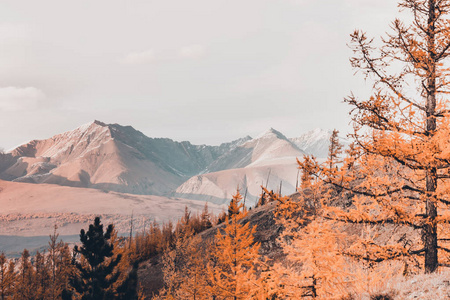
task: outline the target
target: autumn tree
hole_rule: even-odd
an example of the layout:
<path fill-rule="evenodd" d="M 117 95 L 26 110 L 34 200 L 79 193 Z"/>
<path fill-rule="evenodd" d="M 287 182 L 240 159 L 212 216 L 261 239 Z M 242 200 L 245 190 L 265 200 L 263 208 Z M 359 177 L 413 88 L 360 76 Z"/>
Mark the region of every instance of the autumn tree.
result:
<path fill-rule="evenodd" d="M 118 275 L 117 280 L 112 284 L 111 289 L 116 293 L 116 299 L 131 300 L 138 300 L 137 276 L 138 262 L 136 252 L 136 239 L 126 239 L 119 237 L 117 231 L 113 230 L 110 241 L 113 246 L 113 255 L 111 258 L 112 261 L 119 259 L 119 262 L 115 268 Z"/>
<path fill-rule="evenodd" d="M 69 278 L 73 271 L 73 266 L 71 263 L 71 253 L 68 245 L 61 240 L 58 241 L 59 235 L 57 232 L 57 226 L 55 225 L 53 234 L 49 236 L 50 240 L 48 243 L 47 263 L 50 275 L 49 284 L 47 288 L 49 291 L 49 299 L 54 300 L 61 299 L 62 291 L 68 287 Z"/>
<path fill-rule="evenodd" d="M 376 262 L 407 257 L 423 257 L 423 268 L 427 273 L 434 272 L 441 266 L 450 266 L 446 256 L 450 251 L 446 245 L 449 237 L 445 234 L 449 222 L 450 186 L 450 117 L 449 102 L 445 95 L 450 92 L 448 77 L 449 72 L 447 60 L 450 54 L 450 0 L 401 0 L 398 5 L 402 10 L 411 12 L 412 24 L 406 24 L 397 18 L 391 25 L 392 32 L 382 39 L 382 46 L 376 47 L 374 41 L 363 32 L 358 30 L 351 35 L 351 47 L 355 54 L 351 61 L 351 65 L 373 81 L 373 95 L 366 99 L 360 99 L 352 94 L 345 101 L 352 107 L 351 114 L 355 130 L 352 135 L 355 142 L 339 168 L 330 168 L 331 159 L 325 164 L 320 164 L 312 158 L 299 162 L 306 175 L 321 179 L 324 184 L 335 189 L 324 194 L 324 218 L 348 223 L 384 226 L 394 237 L 394 229 L 409 228 L 414 231 L 420 231 L 419 239 L 415 239 L 411 232 L 402 238 L 382 244 L 375 240 L 369 251 L 364 253 L 347 253 L 362 260 Z M 336 203 L 347 196 L 352 200 L 348 209 L 329 204 Z"/>
<path fill-rule="evenodd" d="M 162 257 L 163 267 L 162 267 L 164 276 L 165 288 L 160 294 L 161 298 L 163 296 L 167 298 L 169 296 L 176 297 L 180 286 L 185 279 L 185 271 L 184 269 L 189 259 L 189 254 L 187 251 L 190 241 L 194 234 L 194 230 L 191 225 L 191 213 L 187 207 L 185 207 L 185 212 L 182 218 L 177 223 L 175 227 L 175 238 L 172 246 L 166 249 Z"/>
<path fill-rule="evenodd" d="M 233 194 L 233 196 L 228 206 L 228 218 L 231 219 L 241 213 L 241 211 L 243 208 L 243 203 L 241 203 L 242 197 L 239 192 L 239 189 L 234 196 Z"/>
<path fill-rule="evenodd" d="M 13 294 L 14 290 L 15 282 L 16 278 L 15 269 L 15 265 L 13 260 L 8 260 L 3 252 L 0 255 L 0 299 L 5 300 Z"/>
<path fill-rule="evenodd" d="M 165 288 L 160 293 L 159 298 L 168 298 L 172 297 L 176 299 L 206 299 L 208 285 L 205 270 L 211 248 L 207 246 L 209 243 L 203 243 L 201 237 L 189 235 L 190 236 L 178 236 L 174 248 L 165 252 L 162 259 L 163 263 L 163 271 L 165 284 Z"/>
<path fill-rule="evenodd" d="M 255 270 L 259 256 L 258 252 L 260 244 L 254 242 L 253 235 L 257 226 L 250 227 L 249 223 L 242 224 L 242 220 L 247 214 L 246 210 L 242 210 L 243 204 L 241 204 L 242 197 L 238 189 L 228 208 L 229 214 L 226 219 L 223 228 L 219 229 L 215 237 L 215 245 L 213 249 L 213 262 L 208 266 L 209 279 L 211 283 L 210 293 L 220 299 L 249 299 L 253 290 L 257 288 L 257 283 Z"/>
<path fill-rule="evenodd" d="M 278 242 L 282 249 L 285 256 L 283 260 L 277 262 L 266 272 L 268 276 L 266 285 L 271 286 L 271 294 L 288 299 L 307 297 L 322 299 L 336 299 L 346 295 L 346 287 L 347 275 L 344 269 L 347 262 L 341 252 L 346 246 L 347 237 L 340 227 L 321 217 L 321 207 L 317 202 L 322 186 L 319 181 L 313 182 L 309 185 L 302 183 L 303 188 L 293 197 L 288 197 L 265 190 L 277 204 L 274 214 L 276 222 L 283 229 L 278 238 Z"/>
<path fill-rule="evenodd" d="M 211 215 L 208 209 L 208 206 L 207 201 L 199 217 L 200 225 L 198 230 L 196 230 L 196 233 L 198 233 L 208 229 L 212 227 Z"/>
<path fill-rule="evenodd" d="M 48 299 L 50 295 L 50 291 L 49 288 L 51 280 L 50 270 L 49 265 L 46 261 L 46 253 L 41 253 L 38 251 L 34 257 L 34 261 L 33 265 L 35 273 L 34 279 L 34 283 L 36 288 L 35 293 L 35 299 Z"/>
<path fill-rule="evenodd" d="M 339 140 L 339 135 L 338 137 L 339 131 L 335 129 L 334 129 L 330 137 L 329 142 L 328 160 L 329 164 L 329 168 L 331 169 L 336 166 L 337 162 L 338 164 L 342 153 L 342 145 Z"/>
<path fill-rule="evenodd" d="M 207 263 L 211 254 L 210 252 L 212 249 L 208 243 L 203 241 L 201 237 L 195 236 L 189 240 L 183 251 L 186 258 L 186 264 L 182 266 L 181 272 L 183 280 L 182 280 L 177 292 L 178 299 L 189 299 L 198 300 L 208 298 L 207 288 L 208 284 L 207 279 L 207 275 L 205 271 Z"/>
<path fill-rule="evenodd" d="M 21 255 L 19 262 L 19 266 L 18 273 L 16 279 L 16 284 L 13 296 L 13 299 L 27 300 L 31 300 L 36 299 L 36 288 L 35 273 L 30 258 L 30 252 L 25 248 Z"/>

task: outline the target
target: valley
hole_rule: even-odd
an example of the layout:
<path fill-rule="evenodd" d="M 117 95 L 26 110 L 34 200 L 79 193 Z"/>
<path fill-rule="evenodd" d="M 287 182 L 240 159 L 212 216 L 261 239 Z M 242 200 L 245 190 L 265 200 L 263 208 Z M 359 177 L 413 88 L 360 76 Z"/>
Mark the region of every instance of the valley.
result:
<path fill-rule="evenodd" d="M 95 121 L 45 140 L 33 140 L 0 156 L 0 204 L 3 208 L 0 217 L 0 251 L 17 252 L 25 246 L 7 237 L 14 236 L 40 240 L 46 246 L 42 238 L 52 233 L 55 224 L 61 236 L 66 236 L 68 241 L 75 241 L 80 229 L 86 227 L 96 215 L 101 215 L 105 224 L 114 223 L 120 234 L 128 234 L 132 215 L 135 233 L 142 230 L 151 222 L 161 223 L 178 219 L 187 207 L 194 213 L 201 211 L 206 203 L 212 213 L 216 215 L 222 211 L 238 186 L 242 193 L 246 192 L 246 207 L 254 206 L 261 193 L 261 185 L 277 191 L 281 188 L 283 193 L 294 193 L 298 174 L 296 159 L 307 153 L 301 147 L 318 151 L 317 156 L 324 157 L 320 149 L 328 147 L 330 132 L 317 129 L 298 138 L 289 139 L 279 132 L 271 128 L 256 138 L 246 137 L 216 146 L 194 145 L 187 141 L 179 142 L 164 138 L 150 138 L 131 127 Z"/>

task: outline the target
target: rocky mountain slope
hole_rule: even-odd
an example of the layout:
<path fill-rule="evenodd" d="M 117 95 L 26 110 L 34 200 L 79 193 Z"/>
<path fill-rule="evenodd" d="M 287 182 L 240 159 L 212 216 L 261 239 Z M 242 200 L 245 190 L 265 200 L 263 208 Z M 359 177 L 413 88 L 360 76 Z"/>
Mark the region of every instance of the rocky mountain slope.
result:
<path fill-rule="evenodd" d="M 2 157 L 0 164 L 0 179 L 32 183 L 47 183 L 79 187 L 85 187 L 139 194 L 147 194 L 164 195 L 169 193 L 191 176 L 203 172 L 206 167 L 220 156 L 232 150 L 250 138 L 245 138 L 218 146 L 193 145 L 188 142 L 175 142 L 169 139 L 155 138 L 149 138 L 130 126 L 123 126 L 116 124 L 105 124 L 97 120 L 71 131 L 60 134 L 45 140 L 34 140 L 15 149 Z"/>
<path fill-rule="evenodd" d="M 304 156 L 305 152 L 300 149 L 282 134 L 274 129 L 271 129 L 254 139 L 248 141 L 222 156 L 208 167 L 208 173 L 194 176 L 177 188 L 176 195 L 185 198 L 196 199 L 200 199 L 217 203 L 226 203 L 239 186 L 243 194 L 247 190 L 247 205 L 254 205 L 261 191 L 261 185 L 267 186 L 269 189 L 276 190 L 280 189 L 280 184 L 283 191 L 291 193 L 295 192 L 296 181 L 297 177 L 297 169 L 296 158 Z"/>
<path fill-rule="evenodd" d="M 250 205 L 254 203 L 260 192 L 260 185 L 266 185 L 270 189 L 277 190 L 281 187 L 288 192 L 295 192 L 297 176 L 296 159 L 307 153 L 325 158 L 331 132 L 319 129 L 314 130 L 297 138 L 288 139 L 281 133 L 272 128 L 256 138 L 246 137 L 218 146 L 194 145 L 187 141 L 178 142 L 165 138 L 150 138 L 131 127 L 95 121 L 45 140 L 34 140 L 0 156 L 0 179 L 19 182 L 56 184 L 66 186 L 91 188 L 128 193 L 173 196 L 211 201 L 218 203 L 225 203 L 237 187 L 247 190 Z"/>

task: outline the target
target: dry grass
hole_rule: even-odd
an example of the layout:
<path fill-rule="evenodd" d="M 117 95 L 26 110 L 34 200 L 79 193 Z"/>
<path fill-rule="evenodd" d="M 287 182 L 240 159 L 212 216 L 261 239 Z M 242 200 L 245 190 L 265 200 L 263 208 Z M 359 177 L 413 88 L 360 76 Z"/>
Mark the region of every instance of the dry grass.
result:
<path fill-rule="evenodd" d="M 437 300 L 450 299 L 450 270 L 446 270 L 433 274 L 423 274 L 417 275 L 407 278 L 395 278 L 386 283 L 384 289 L 371 296 L 382 295 L 389 295 L 394 300 L 424 299 L 430 299 Z"/>

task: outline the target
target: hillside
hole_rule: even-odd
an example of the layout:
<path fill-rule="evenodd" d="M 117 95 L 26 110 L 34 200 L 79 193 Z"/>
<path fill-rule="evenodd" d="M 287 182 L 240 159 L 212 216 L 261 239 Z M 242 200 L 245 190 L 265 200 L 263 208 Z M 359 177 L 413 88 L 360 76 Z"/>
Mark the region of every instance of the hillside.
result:
<path fill-rule="evenodd" d="M 353 296 L 347 299 L 362 299 L 366 300 L 375 299 L 401 300 L 406 299 L 433 299 L 440 300 L 449 299 L 450 295 L 449 272 L 444 269 L 436 274 L 422 274 L 418 275 L 389 277 L 387 281 L 380 278 L 378 283 L 373 282 L 373 286 L 365 282 L 365 274 L 360 278 L 361 282 L 354 284 L 359 287 L 348 292 Z M 280 245 L 278 239 L 283 229 L 281 225 L 277 223 L 274 214 L 278 202 L 271 202 L 263 206 L 250 210 L 240 223 L 244 224 L 249 223 L 251 227 L 256 226 L 256 230 L 253 236 L 254 242 L 260 244 L 259 253 L 261 259 L 269 264 L 289 264 L 285 253 Z M 138 274 L 139 281 L 148 300 L 164 286 L 162 257 L 158 255 L 140 264 Z M 386 224 L 376 228 L 376 238 L 378 242 L 383 241 L 387 244 L 393 240 L 397 240 L 405 235 L 418 237 L 420 235 L 398 225 L 396 231 L 393 235 L 391 225 Z M 225 224 L 222 223 L 199 234 L 202 240 L 200 248 L 207 247 L 208 243 L 213 240 L 218 231 L 224 228 Z M 348 224 L 345 231 L 350 239 L 352 235 L 360 235 L 363 225 Z M 300 193 L 290 195 L 291 201 L 299 201 Z M 347 200 L 343 199 L 338 203 L 332 204 L 339 206 L 348 206 Z M 307 211 L 312 211 L 312 202 L 306 201 Z M 365 270 L 365 264 L 361 263 L 360 267 Z M 298 297 L 304 299 L 309 299 L 309 297 Z"/>
<path fill-rule="evenodd" d="M 276 207 L 276 203 L 273 202 L 255 209 L 252 209 L 244 219 L 242 219 L 242 223 L 250 222 L 250 226 L 257 226 L 257 229 L 254 235 L 255 242 L 261 243 L 260 254 L 265 257 L 278 260 L 283 258 L 282 250 L 279 246 L 276 241 L 280 233 L 281 227 L 275 223 L 275 221 L 273 213 Z M 152 294 L 156 293 L 159 289 L 163 287 L 163 278 L 161 257 L 157 256 L 140 264 L 138 273 L 139 283 L 143 288 L 146 299 L 150 299 Z M 217 231 L 224 226 L 224 223 L 200 233 L 200 235 L 205 242 L 212 240 Z"/>

